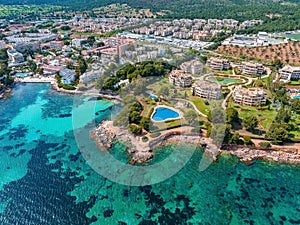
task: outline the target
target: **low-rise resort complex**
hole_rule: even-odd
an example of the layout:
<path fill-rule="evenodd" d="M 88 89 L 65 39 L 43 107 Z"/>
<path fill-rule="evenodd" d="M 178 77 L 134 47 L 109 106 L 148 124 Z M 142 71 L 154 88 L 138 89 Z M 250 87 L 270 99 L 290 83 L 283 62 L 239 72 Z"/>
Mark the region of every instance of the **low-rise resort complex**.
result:
<path fill-rule="evenodd" d="M 210 68 L 214 70 L 218 70 L 220 71 L 225 70 L 229 70 L 230 66 L 229 60 L 225 59 L 218 58 L 212 57 L 207 60 L 206 65 Z"/>
<path fill-rule="evenodd" d="M 292 80 L 299 80 L 300 78 L 300 67 L 290 66 L 291 65 L 287 65 L 285 66 L 281 69 L 280 69 L 279 73 L 280 75 L 280 80 L 283 82 L 288 82 Z"/>
<path fill-rule="evenodd" d="M 192 76 L 186 73 L 185 71 L 181 70 L 173 70 L 169 76 L 169 80 L 170 84 L 181 87 L 190 87 L 192 84 L 192 80 L 193 80 Z"/>
<path fill-rule="evenodd" d="M 222 90 L 221 85 L 213 82 L 199 80 L 195 82 L 192 87 L 192 91 L 193 95 L 203 98 L 211 100 L 217 100 L 222 98 Z"/>
<path fill-rule="evenodd" d="M 264 68 L 262 64 L 249 62 L 243 62 L 241 66 L 239 68 L 240 71 L 242 71 L 242 74 L 254 76 L 257 75 L 262 75 L 264 71 Z"/>
<path fill-rule="evenodd" d="M 266 94 L 264 90 L 260 88 L 245 88 L 241 86 L 238 86 L 233 93 L 234 102 L 242 105 L 251 106 L 261 106 L 266 104 L 266 100 L 267 98 Z"/>

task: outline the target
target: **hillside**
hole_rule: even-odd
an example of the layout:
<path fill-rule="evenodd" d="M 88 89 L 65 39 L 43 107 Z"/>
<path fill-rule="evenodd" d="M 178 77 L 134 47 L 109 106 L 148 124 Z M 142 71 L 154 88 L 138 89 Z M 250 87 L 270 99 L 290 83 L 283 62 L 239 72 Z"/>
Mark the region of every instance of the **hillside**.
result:
<path fill-rule="evenodd" d="M 300 42 L 291 41 L 287 44 L 283 44 L 271 46 L 259 47 L 252 48 L 232 46 L 219 46 L 216 52 L 229 56 L 244 58 L 247 58 L 251 60 L 260 60 L 263 62 L 273 62 L 279 59 L 283 63 L 287 63 L 292 65 L 299 66 L 300 62 L 299 58 L 300 56 Z"/>
<path fill-rule="evenodd" d="M 135 8 L 147 8 L 152 10 L 153 12 L 164 11 L 164 18 L 205 18 L 233 18 L 239 20 L 262 19 L 266 22 L 264 26 L 254 28 L 256 29 L 249 32 L 256 32 L 257 30 L 274 31 L 300 29 L 299 20 L 300 22 L 300 11 L 299 0 L 216 0 L 135 0 L 55 0 L 0 0 L 0 4 L 8 5 L 15 4 L 48 4 L 66 6 L 71 10 L 77 11 L 77 12 L 115 3 L 125 3 Z M 274 17 L 271 15 L 277 15 Z"/>

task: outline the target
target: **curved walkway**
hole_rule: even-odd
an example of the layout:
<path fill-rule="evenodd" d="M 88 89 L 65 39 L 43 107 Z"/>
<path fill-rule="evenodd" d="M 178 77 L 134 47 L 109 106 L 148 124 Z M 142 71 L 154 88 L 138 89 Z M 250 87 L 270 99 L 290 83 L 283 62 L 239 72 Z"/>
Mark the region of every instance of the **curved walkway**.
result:
<path fill-rule="evenodd" d="M 203 113 L 198 109 L 194 103 L 188 100 L 180 98 L 176 98 L 177 100 L 181 100 L 187 102 L 192 105 L 195 111 L 200 115 L 207 118 L 207 115 Z"/>
<path fill-rule="evenodd" d="M 226 104 L 228 100 L 231 96 L 233 93 L 235 89 L 235 86 L 231 86 L 229 87 L 230 91 L 230 92 L 226 97 L 222 103 L 222 107 L 225 111 L 226 107 Z"/>

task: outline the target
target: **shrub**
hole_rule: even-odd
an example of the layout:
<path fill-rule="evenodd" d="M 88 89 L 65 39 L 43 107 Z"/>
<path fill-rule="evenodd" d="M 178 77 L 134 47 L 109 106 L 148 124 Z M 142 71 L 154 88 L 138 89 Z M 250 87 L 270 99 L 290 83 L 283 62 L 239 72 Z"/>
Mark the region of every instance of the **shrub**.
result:
<path fill-rule="evenodd" d="M 152 137 L 150 138 L 155 138 L 160 136 L 162 134 L 159 132 L 155 132 L 157 133 L 154 133 L 150 135 Z"/>
<path fill-rule="evenodd" d="M 148 137 L 144 136 L 143 135 L 142 140 L 143 142 L 147 142 L 149 140 Z"/>
<path fill-rule="evenodd" d="M 129 128 L 130 132 L 136 135 L 138 135 L 142 133 L 142 127 L 138 126 L 132 124 L 132 125 L 129 126 Z"/>
<path fill-rule="evenodd" d="M 254 144 L 251 139 L 252 138 L 248 136 L 244 136 L 243 140 L 244 138 L 244 144 L 247 145 L 253 146 Z"/>
<path fill-rule="evenodd" d="M 260 147 L 265 148 L 270 148 L 271 146 L 272 145 L 268 142 L 263 142 L 259 143 Z"/>

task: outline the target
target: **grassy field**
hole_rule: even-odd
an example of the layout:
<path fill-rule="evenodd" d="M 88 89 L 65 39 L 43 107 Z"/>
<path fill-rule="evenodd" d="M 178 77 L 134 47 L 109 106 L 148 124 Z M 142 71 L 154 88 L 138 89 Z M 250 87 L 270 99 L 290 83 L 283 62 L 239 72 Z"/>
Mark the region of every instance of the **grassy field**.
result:
<path fill-rule="evenodd" d="M 300 80 L 296 81 L 291 81 L 287 84 L 292 85 L 300 85 Z"/>
<path fill-rule="evenodd" d="M 213 71 L 215 74 L 216 75 L 222 74 L 227 75 L 232 75 L 233 73 L 234 72 L 230 69 L 231 70 L 223 70 L 221 71 L 217 70 L 213 70 Z"/>
<path fill-rule="evenodd" d="M 293 137 L 292 138 L 296 139 L 300 139 L 300 115 L 293 115 L 291 121 L 290 119 L 290 124 L 291 126 L 292 124 L 293 128 L 290 132 L 290 133 Z"/>
<path fill-rule="evenodd" d="M 300 41 L 300 33 L 296 34 L 286 34 L 285 37 L 298 41 Z"/>
<path fill-rule="evenodd" d="M 205 99 L 194 96 L 190 96 L 189 99 L 192 103 L 193 102 L 198 109 L 199 110 L 203 113 L 207 115 L 208 113 L 209 108 L 210 110 L 210 106 L 205 104 Z"/>
<path fill-rule="evenodd" d="M 268 130 L 275 118 L 277 113 L 276 111 L 271 109 L 269 110 L 257 110 L 257 108 L 256 107 L 240 106 L 236 104 L 234 104 L 234 107 L 238 109 L 239 113 L 239 117 L 242 119 L 246 118 L 249 115 L 254 115 L 258 118 L 259 122 L 259 125 L 266 131 Z"/>

